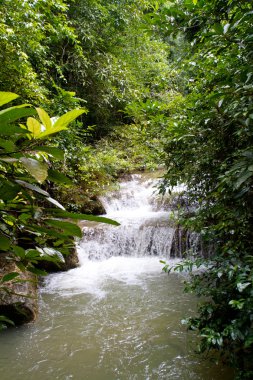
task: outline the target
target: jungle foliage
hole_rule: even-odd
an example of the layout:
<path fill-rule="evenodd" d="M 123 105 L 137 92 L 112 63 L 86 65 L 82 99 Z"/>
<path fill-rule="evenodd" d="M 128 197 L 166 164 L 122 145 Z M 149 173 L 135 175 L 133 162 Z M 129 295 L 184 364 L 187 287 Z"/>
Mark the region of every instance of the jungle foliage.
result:
<path fill-rule="evenodd" d="M 69 123 L 70 123 L 86 111 L 78 108 L 58 117 L 52 118 L 41 108 L 34 108 L 27 104 L 23 104 L 6 108 L 6 104 L 18 98 L 16 94 L 9 92 L 0 92 L 0 123 L 0 253 L 6 256 L 6 260 L 13 260 L 20 271 L 29 271 L 38 275 L 47 274 L 42 270 L 37 268 L 37 264 L 41 261 L 52 261 L 56 263 L 64 262 L 64 256 L 68 255 L 74 246 L 73 237 L 82 237 L 81 230 L 75 221 L 83 219 L 114 224 L 118 223 L 106 218 L 68 212 L 56 199 L 52 198 L 47 190 L 51 182 L 61 183 L 68 186 L 72 182 L 60 172 L 52 169 L 53 160 L 63 160 L 64 152 L 53 144 L 51 139 L 55 134 L 67 129 Z M 0 278 L 0 288 L 1 294 L 8 293 L 8 285 L 10 281 L 20 281 L 18 272 L 10 272 Z M 12 323 L 1 315 L 0 325 L 5 322 Z M 21 122 L 24 118 L 28 118 L 25 122 Z"/>
<path fill-rule="evenodd" d="M 112 0 L 105 2 L 100 0 L 78 1 L 38 1 L 4 0 L 0 8 L 1 18 L 0 48 L 3 65 L 0 71 L 0 85 L 2 91 L 13 91 L 19 94 L 23 102 L 29 102 L 38 107 L 42 107 L 50 114 L 61 114 L 78 107 L 86 108 L 89 112 L 79 118 L 79 122 L 71 125 L 67 133 L 58 135 L 57 141 L 65 153 L 64 164 L 60 170 L 68 174 L 76 186 L 70 204 L 77 203 L 77 207 L 81 209 L 81 203 L 74 194 L 80 193 L 80 189 L 85 189 L 81 198 L 86 199 L 98 188 L 97 183 L 101 183 L 103 189 L 122 172 L 138 168 L 159 166 L 157 145 L 159 145 L 158 136 L 154 135 L 154 144 L 144 132 L 144 124 L 133 123 L 134 115 L 125 108 L 135 102 L 139 110 L 149 100 L 150 104 L 155 100 L 160 101 L 167 97 L 167 86 L 169 79 L 168 62 L 169 46 L 159 38 L 152 35 L 152 28 L 143 16 L 149 11 L 155 9 L 156 1 L 137 0 L 117 1 Z M 104 145 L 100 140 L 108 137 L 115 147 L 115 156 L 121 157 L 122 168 L 108 151 L 108 144 Z M 128 153 L 123 152 L 130 137 L 139 144 L 132 144 L 132 151 L 128 145 Z M 65 188 L 54 186 L 54 193 L 60 191 L 63 198 L 67 197 Z M 101 153 L 95 159 L 97 146 Z"/>
<path fill-rule="evenodd" d="M 238 379 L 252 379 L 253 329 L 253 298 L 252 215 L 253 155 L 253 97 L 253 77 L 252 73 L 253 55 L 253 10 L 251 1 L 201 1 L 178 0 L 173 2 L 165 2 L 159 11 L 149 18 L 156 28 L 163 33 L 165 41 L 179 35 L 184 36 L 186 48 L 177 58 L 178 75 L 183 81 L 183 92 L 178 86 L 174 88 L 182 95 L 168 120 L 164 147 L 166 156 L 167 170 L 162 191 L 172 187 L 179 183 L 185 183 L 187 187 L 187 197 L 197 208 L 193 215 L 182 215 L 180 222 L 187 228 L 198 231 L 203 239 L 215 245 L 215 254 L 207 260 L 197 258 L 195 262 L 187 260 L 178 266 L 177 270 L 189 269 L 192 273 L 192 280 L 187 289 L 209 300 L 200 304 L 198 317 L 189 318 L 188 323 L 189 328 L 197 330 L 201 337 L 200 351 L 205 352 L 219 352 L 224 361 L 237 369 Z M 193 271 L 203 265 L 207 267 L 205 271 Z"/>

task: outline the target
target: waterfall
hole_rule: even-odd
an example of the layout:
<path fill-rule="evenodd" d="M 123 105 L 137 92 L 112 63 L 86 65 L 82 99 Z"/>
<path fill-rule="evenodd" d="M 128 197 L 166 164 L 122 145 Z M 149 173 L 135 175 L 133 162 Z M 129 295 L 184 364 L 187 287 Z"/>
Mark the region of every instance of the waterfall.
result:
<path fill-rule="evenodd" d="M 139 284 L 141 277 L 155 274 L 161 275 L 163 265 L 159 260 L 169 260 L 174 231 L 174 222 L 170 221 L 170 210 L 166 210 L 157 191 L 158 179 L 150 179 L 145 176 L 134 174 L 127 180 L 120 183 L 119 191 L 113 191 L 100 199 L 107 212 L 106 217 L 119 221 L 120 227 L 101 223 L 83 221 L 81 225 L 83 232 L 83 237 L 78 243 L 77 247 L 80 267 L 66 272 L 48 276 L 45 283 L 47 292 L 58 292 L 67 296 L 75 294 L 90 294 L 100 298 L 105 296 L 107 292 L 105 288 L 106 281 L 119 281 L 129 285 Z"/>
<path fill-rule="evenodd" d="M 121 226 L 117 227 L 103 224 L 87 224 L 83 226 L 83 238 L 79 245 L 79 258 L 81 264 L 87 260 L 96 260 L 119 256 L 126 256 L 137 257 L 150 256 L 169 257 L 174 232 L 174 228 L 170 220 L 170 212 L 163 209 L 155 187 L 158 183 L 158 179 L 145 179 L 140 175 L 134 174 L 129 181 L 122 182 L 119 190 L 100 198 L 107 213 L 106 216 L 119 222 Z"/>
<path fill-rule="evenodd" d="M 165 260 L 167 264 L 171 265 L 184 256 L 185 252 L 190 248 L 199 247 L 197 234 L 186 232 L 175 226 L 175 222 L 171 217 L 172 209 L 175 209 L 175 196 L 172 204 L 170 199 L 166 203 L 157 192 L 158 179 L 149 178 L 145 175 L 134 174 L 127 180 L 121 182 L 118 190 L 111 192 L 100 199 L 106 211 L 106 216 L 119 222 L 120 226 L 84 221 L 80 224 L 83 231 L 83 237 L 78 243 L 77 249 L 80 267 L 55 275 L 47 276 L 45 291 L 50 292 L 58 292 L 67 296 L 75 294 L 91 294 L 97 297 L 104 297 L 107 293 L 105 285 L 107 281 L 119 281 L 128 285 L 138 284 L 142 276 L 161 274 L 163 266 L 159 260 Z"/>

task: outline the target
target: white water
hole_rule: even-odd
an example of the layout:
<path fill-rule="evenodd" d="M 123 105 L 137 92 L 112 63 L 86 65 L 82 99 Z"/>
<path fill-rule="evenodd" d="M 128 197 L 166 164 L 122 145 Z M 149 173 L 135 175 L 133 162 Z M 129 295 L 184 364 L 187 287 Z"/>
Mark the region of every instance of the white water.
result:
<path fill-rule="evenodd" d="M 176 261 L 169 259 L 173 230 L 169 212 L 158 208 L 154 193 L 154 180 L 142 180 L 142 176 L 134 176 L 133 180 L 123 183 L 119 192 L 110 195 L 103 200 L 109 217 L 119 221 L 122 225 L 118 227 L 103 224 L 83 223 L 84 237 L 78 247 L 80 267 L 64 273 L 53 274 L 48 276 L 41 291 L 40 316 L 36 323 L 27 325 L 17 330 L 8 330 L 0 335 L 0 356 L 1 380 L 71 380 L 210 380 L 231 380 L 230 374 L 224 373 L 223 369 L 204 361 L 193 353 L 196 342 L 194 335 L 188 335 L 180 323 L 181 319 L 194 312 L 196 302 L 194 298 L 183 293 L 183 279 L 175 274 L 168 275 L 162 271 L 162 265 L 159 260 L 164 259 L 172 264 Z"/>
<path fill-rule="evenodd" d="M 108 217 L 118 221 L 121 225 L 117 227 L 103 224 L 86 223 L 83 229 L 84 237 L 78 248 L 80 267 L 65 273 L 49 276 L 46 286 L 45 291 L 50 292 L 59 292 L 65 295 L 88 293 L 101 297 L 105 294 L 102 288 L 104 281 L 111 279 L 122 282 L 128 285 L 141 283 L 140 276 L 145 275 L 161 273 L 162 265 L 159 260 L 165 258 L 168 262 L 174 228 L 169 226 L 170 212 L 157 209 L 155 187 L 157 180 L 142 180 L 141 175 L 134 175 L 131 180 L 121 184 L 120 191 L 112 193 L 102 199 Z"/>

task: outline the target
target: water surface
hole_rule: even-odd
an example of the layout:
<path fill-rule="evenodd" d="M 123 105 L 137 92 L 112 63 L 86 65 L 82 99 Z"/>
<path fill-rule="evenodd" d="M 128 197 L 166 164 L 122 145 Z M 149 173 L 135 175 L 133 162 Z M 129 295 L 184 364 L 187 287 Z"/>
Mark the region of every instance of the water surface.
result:
<path fill-rule="evenodd" d="M 173 224 L 170 219 L 170 210 L 164 210 L 161 202 L 157 202 L 154 193 L 155 180 L 133 175 L 132 180 L 122 183 L 119 192 L 107 195 L 103 200 L 108 216 L 119 221 L 122 226 L 116 227 L 101 224 L 83 223 L 84 238 L 79 243 L 80 267 L 66 272 L 48 276 L 41 290 L 39 320 L 21 328 L 4 331 L 0 336 L 0 354 L 1 380 L 49 380 L 54 379 L 101 380 L 228 380 L 232 378 L 228 371 L 217 365 L 209 363 L 194 353 L 196 338 L 192 333 L 188 333 L 179 321 L 195 312 L 196 299 L 183 291 L 184 277 L 174 274 L 168 275 L 162 271 L 162 264 L 158 261 L 163 258 L 172 265 L 176 260 L 170 260 L 170 251 L 174 230 Z"/>

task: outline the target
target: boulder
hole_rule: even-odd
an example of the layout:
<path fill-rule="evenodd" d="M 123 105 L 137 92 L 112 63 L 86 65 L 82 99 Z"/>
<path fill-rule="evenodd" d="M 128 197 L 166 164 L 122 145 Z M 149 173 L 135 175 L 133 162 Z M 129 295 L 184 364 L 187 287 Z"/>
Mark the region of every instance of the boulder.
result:
<path fill-rule="evenodd" d="M 19 276 L 10 281 L 2 283 L 0 287 L 0 315 L 3 315 L 7 317 L 15 323 L 15 325 L 20 325 L 35 320 L 38 310 L 37 287 L 37 276 L 29 272 L 23 272 L 18 268 L 13 259 L 9 258 L 7 254 L 0 254 L 0 276 L 1 278 L 9 273 L 15 272 L 20 274 Z"/>
<path fill-rule="evenodd" d="M 204 241 L 200 234 L 189 230 L 183 227 L 178 225 L 175 229 L 172 242 L 170 253 L 170 258 L 180 258 L 202 257 L 207 258 L 211 256 L 214 251 L 214 245 Z"/>

